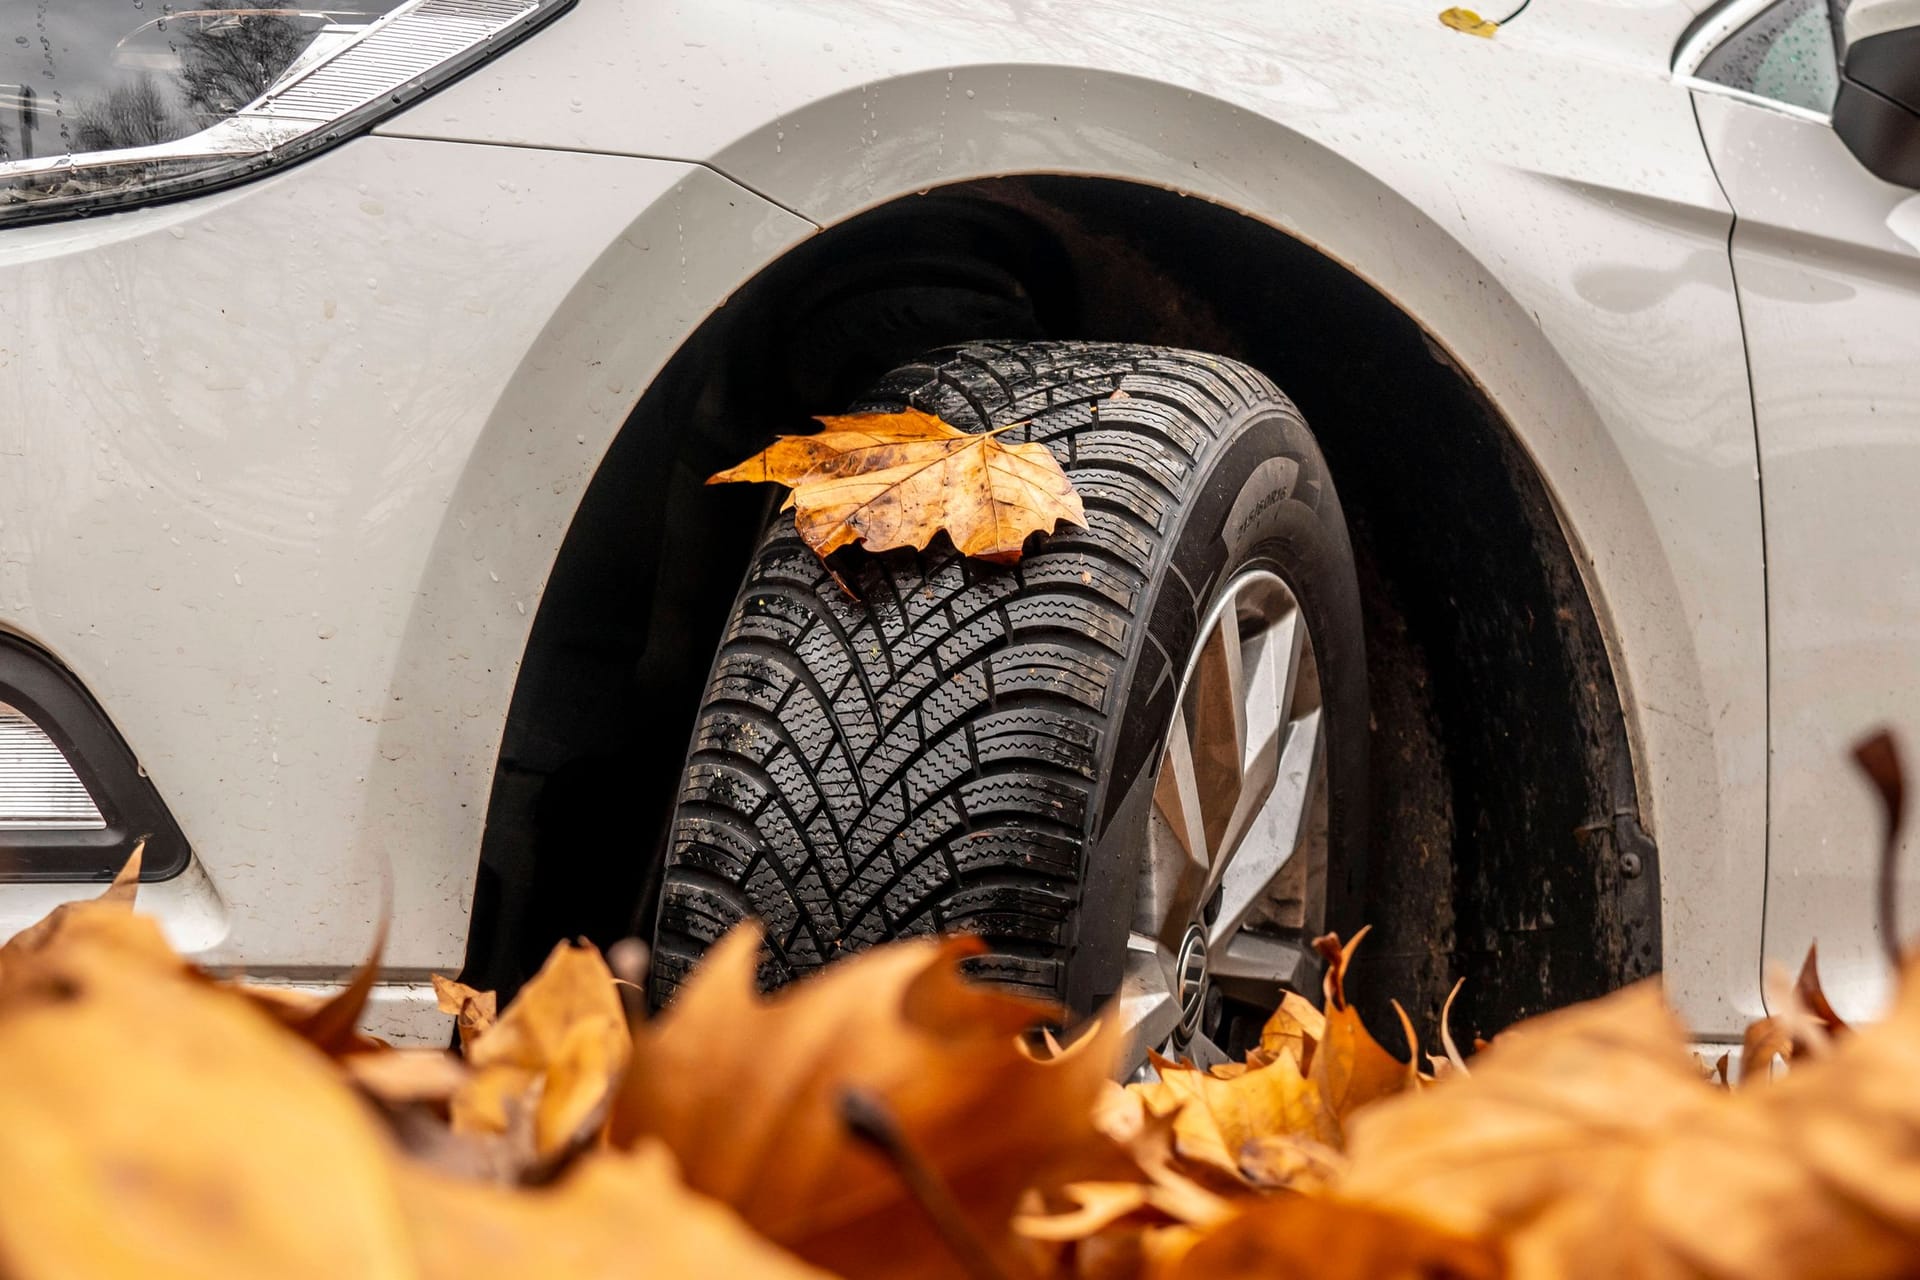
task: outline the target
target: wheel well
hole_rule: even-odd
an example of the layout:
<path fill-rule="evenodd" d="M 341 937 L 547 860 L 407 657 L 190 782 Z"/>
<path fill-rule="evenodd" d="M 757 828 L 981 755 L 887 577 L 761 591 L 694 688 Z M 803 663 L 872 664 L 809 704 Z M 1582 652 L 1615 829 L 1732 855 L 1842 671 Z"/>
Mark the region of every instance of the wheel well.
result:
<path fill-rule="evenodd" d="M 536 620 L 507 723 L 484 843 L 467 969 L 475 979 L 510 989 L 560 936 L 622 937 L 651 910 L 654 868 L 708 663 L 768 503 L 765 493 L 701 480 L 814 414 L 837 411 L 887 368 L 933 346 L 977 337 L 1076 337 L 1176 345 L 1233 356 L 1262 368 L 1300 405 L 1331 463 L 1352 528 L 1365 599 L 1373 705 L 1371 936 L 1357 986 L 1375 996 L 1397 995 L 1429 1025 L 1454 978 L 1467 978 L 1455 1032 L 1489 1034 L 1521 1016 L 1603 991 L 1659 968 L 1658 863 L 1640 826 L 1624 720 L 1596 616 L 1543 482 L 1504 422 L 1440 346 L 1371 286 L 1310 247 L 1229 209 L 1145 186 L 1079 178 L 1038 177 L 975 182 L 897 201 L 814 236 L 747 284 L 691 337 L 645 394 L 599 469 L 563 545 Z"/>

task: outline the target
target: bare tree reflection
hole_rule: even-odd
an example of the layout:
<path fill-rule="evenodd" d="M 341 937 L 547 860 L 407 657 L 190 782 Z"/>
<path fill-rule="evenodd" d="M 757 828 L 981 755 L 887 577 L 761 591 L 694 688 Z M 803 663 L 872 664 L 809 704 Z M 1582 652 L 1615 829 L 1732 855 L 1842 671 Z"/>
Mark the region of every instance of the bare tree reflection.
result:
<path fill-rule="evenodd" d="M 313 19 L 293 13 L 255 13 L 198 24 L 185 36 L 179 80 L 185 105 L 203 127 L 236 112 L 260 96 L 294 60 L 309 40 L 315 27 Z"/>
<path fill-rule="evenodd" d="M 88 104 L 80 111 L 74 133 L 76 148 L 84 152 L 154 144 L 181 136 L 185 131 L 172 107 L 152 76 L 142 74 L 113 87 L 105 96 Z"/>
<path fill-rule="evenodd" d="M 129 77 L 79 109 L 75 149 L 90 151 L 149 145 L 183 137 L 231 115 L 259 97 L 297 57 L 324 19 L 298 11 L 249 8 L 240 0 L 175 15 L 168 46 L 178 58 L 179 71 L 157 77 L 144 72 Z"/>

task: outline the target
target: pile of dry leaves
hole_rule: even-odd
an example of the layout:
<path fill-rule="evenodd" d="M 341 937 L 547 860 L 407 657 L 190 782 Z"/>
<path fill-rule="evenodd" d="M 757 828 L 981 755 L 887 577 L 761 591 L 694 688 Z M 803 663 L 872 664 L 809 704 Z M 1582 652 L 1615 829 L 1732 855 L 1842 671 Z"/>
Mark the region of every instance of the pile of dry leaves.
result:
<path fill-rule="evenodd" d="M 101 900 L 65 906 L 0 951 L 0 1275 L 27 1278 L 811 1276 L 1152 1277 L 1703 1275 L 1737 1277 L 1911 1275 L 1920 1244 L 1920 960 L 1907 962 L 1896 1006 L 1879 1025 L 1850 1030 L 1827 1009 L 1810 970 L 1750 1040 L 1750 1061 L 1795 1056 L 1792 1072 L 1728 1088 L 1695 1060 L 1652 984 L 1514 1028 L 1477 1055 L 1403 1064 L 1368 1034 L 1342 989 L 1352 948 L 1329 941 L 1325 1009 L 1290 997 L 1245 1063 L 1203 1071 L 1164 1062 L 1153 1084 L 1112 1085 L 1118 1036 L 1095 1026 L 1063 1048 L 1043 1030 L 1056 1011 L 963 980 L 968 939 L 894 943 L 765 999 L 755 989 L 758 938 L 744 930 L 721 942 L 666 1014 L 644 1021 L 631 987 L 591 947 L 562 945 L 504 1013 L 489 995 L 443 982 L 462 1052 L 389 1048 L 354 1032 L 373 970 L 332 1001 L 303 1000 L 209 977 L 172 953 L 123 878 Z"/>

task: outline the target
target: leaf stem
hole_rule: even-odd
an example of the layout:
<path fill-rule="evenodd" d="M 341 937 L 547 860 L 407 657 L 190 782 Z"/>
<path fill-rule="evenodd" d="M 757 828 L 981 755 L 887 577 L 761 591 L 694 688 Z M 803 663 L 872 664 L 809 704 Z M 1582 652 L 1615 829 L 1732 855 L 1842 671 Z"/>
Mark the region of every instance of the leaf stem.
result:
<path fill-rule="evenodd" d="M 1898 928 L 1896 895 L 1900 837 L 1904 823 L 1904 775 L 1895 738 L 1884 729 L 1856 743 L 1853 753 L 1855 761 L 1874 786 L 1882 805 L 1885 823 L 1878 878 L 1878 919 L 1881 942 L 1891 964 L 1897 972 L 1901 966 L 1902 950 Z"/>
<path fill-rule="evenodd" d="M 966 1218 L 949 1189 L 901 1131 L 890 1109 L 882 1099 L 867 1091 L 849 1088 L 842 1091 L 838 1102 L 841 1116 L 851 1134 L 888 1159 L 909 1193 L 927 1215 L 941 1239 L 973 1280 L 1011 1280 Z"/>

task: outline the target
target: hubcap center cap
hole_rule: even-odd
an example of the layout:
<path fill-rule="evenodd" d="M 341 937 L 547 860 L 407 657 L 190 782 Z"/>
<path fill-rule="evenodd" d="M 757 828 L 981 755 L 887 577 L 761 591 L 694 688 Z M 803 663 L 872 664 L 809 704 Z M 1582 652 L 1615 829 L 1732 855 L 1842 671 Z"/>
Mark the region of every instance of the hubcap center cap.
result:
<path fill-rule="evenodd" d="M 1189 926 L 1182 941 L 1175 963 L 1176 994 L 1180 1010 L 1180 1028 L 1184 1038 L 1190 1038 L 1199 1028 L 1205 1012 L 1208 965 L 1206 934 L 1201 925 L 1197 923 Z"/>

